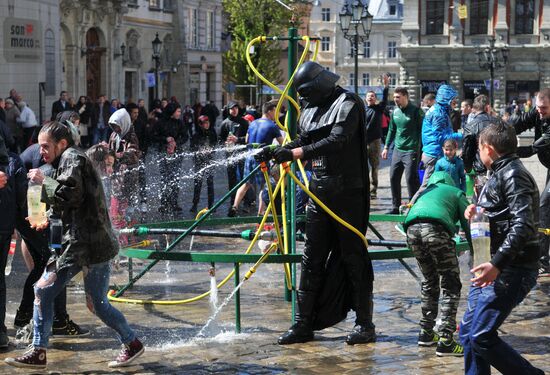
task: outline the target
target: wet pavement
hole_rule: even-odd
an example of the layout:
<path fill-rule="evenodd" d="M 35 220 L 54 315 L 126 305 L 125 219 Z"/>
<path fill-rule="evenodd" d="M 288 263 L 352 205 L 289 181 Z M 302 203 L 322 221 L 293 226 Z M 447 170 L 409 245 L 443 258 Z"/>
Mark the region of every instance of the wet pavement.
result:
<path fill-rule="evenodd" d="M 434 349 L 417 347 L 418 323 L 420 316 L 419 284 L 396 260 L 375 261 L 375 321 L 378 341 L 372 344 L 349 346 L 344 343 L 345 336 L 353 328 L 354 314 L 350 313 L 347 319 L 333 327 L 316 333 L 314 342 L 283 347 L 276 344 L 277 336 L 289 327 L 291 320 L 291 304 L 284 301 L 283 271 L 281 265 L 265 264 L 241 288 L 242 334 L 234 334 L 235 308 L 232 300 L 221 312 L 217 320 L 207 331 L 207 338 L 195 338 L 213 312 L 207 298 L 191 304 L 165 306 L 161 305 L 115 304 L 124 314 L 146 346 L 146 352 L 132 366 L 120 371 L 109 370 L 106 364 L 118 354 L 119 345 L 113 332 L 87 310 L 82 286 L 78 280 L 68 290 L 68 312 L 73 320 L 91 331 L 91 335 L 81 339 L 57 339 L 52 341 L 48 353 L 49 368 L 42 373 L 61 374 L 90 374 L 113 373 L 150 374 L 445 374 L 459 374 L 463 372 L 463 358 L 437 358 Z M 522 304 L 514 310 L 500 331 L 502 337 L 536 366 L 550 373 L 550 278 L 541 279 Z M 189 298 L 210 289 L 209 264 L 160 262 L 123 297 L 166 300 Z M 22 258 L 17 254 L 12 273 L 7 279 L 8 297 L 6 324 L 11 338 L 15 333 L 12 324 L 26 273 Z M 248 241 L 195 237 L 193 251 L 244 252 Z M 372 211 L 381 213 L 390 208 L 387 161 L 380 172 L 379 198 L 372 201 Z M 375 227 L 388 239 L 404 240 L 391 223 L 375 223 Z M 526 163 L 535 176 L 541 189 L 546 175 L 546 170 L 531 157 Z M 187 219 L 192 196 L 192 182 L 182 188 L 180 199 Z M 215 179 L 217 198 L 222 195 L 226 187 L 224 168 L 217 170 Z M 465 305 L 467 272 L 462 272 L 463 282 L 462 297 L 457 317 L 461 318 Z M 112 283 L 123 285 L 128 274 L 123 268 L 113 273 Z M 12 368 L 0 362 L 0 374 L 21 374 L 30 372 Z M 218 304 L 232 291 L 232 279 L 219 291 Z M 232 269 L 230 265 L 217 265 L 218 282 Z M 23 352 L 12 344 L 6 352 L 0 353 L 0 359 Z M 415 261 L 408 259 L 407 263 L 419 274 Z M 189 239 L 179 245 L 182 250 L 189 249 Z M 225 216 L 227 206 L 219 209 L 218 216 Z M 241 276 L 249 268 L 241 265 Z M 251 227 L 241 226 L 233 228 L 239 230 Z M 153 172 L 148 181 L 157 178 Z M 184 165 L 183 169 L 190 170 L 191 165 Z M 150 210 L 156 203 L 150 200 Z M 138 270 L 146 264 L 136 266 Z"/>

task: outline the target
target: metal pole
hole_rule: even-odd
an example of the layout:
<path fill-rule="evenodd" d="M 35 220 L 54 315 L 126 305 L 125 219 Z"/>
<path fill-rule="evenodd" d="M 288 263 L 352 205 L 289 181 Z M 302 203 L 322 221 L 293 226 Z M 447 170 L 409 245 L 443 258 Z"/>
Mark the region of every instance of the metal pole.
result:
<path fill-rule="evenodd" d="M 39 92 L 38 90 L 39 96 L 39 125 L 42 125 L 43 123 L 43 92 L 45 84 L 44 82 L 40 82 L 38 86 L 39 88 Z"/>
<path fill-rule="evenodd" d="M 289 254 L 296 254 L 296 220 L 295 197 L 296 184 L 293 179 L 287 176 L 287 188 L 286 193 L 287 213 L 287 228 L 289 228 L 286 240 L 289 245 Z M 289 40 L 288 51 L 288 74 L 289 80 L 296 66 L 297 62 L 298 32 L 294 26 L 288 29 Z M 288 125 L 289 135 L 291 139 L 295 139 L 297 132 L 297 128 L 296 124 L 297 118 L 297 114 L 293 106 L 288 101 Z M 289 290 L 285 287 L 285 299 L 292 302 L 292 306 L 291 310 L 293 322 L 294 322 L 296 307 L 296 287 L 289 294 Z M 294 286 L 296 285 L 296 266 L 293 262 L 291 265 L 291 279 Z M 296 91 L 292 86 L 287 94 L 294 99 L 297 99 Z M 295 163 L 291 163 L 291 170 L 294 174 L 296 170 Z"/>
<path fill-rule="evenodd" d="M 489 66 L 490 74 L 490 99 L 491 109 L 495 109 L 493 108 L 494 104 L 494 61 L 490 61 L 489 63 L 490 67 Z"/>
<path fill-rule="evenodd" d="M 159 57 L 154 57 L 155 63 L 155 98 L 153 99 L 159 99 Z"/>
<path fill-rule="evenodd" d="M 240 289 L 238 289 L 235 294 L 235 333 L 241 333 L 241 325 L 240 302 Z M 234 276 L 234 280 L 235 288 L 239 287 L 240 281 L 240 265 L 237 261 L 237 263 L 234 263 L 234 269 L 235 273 Z"/>
<path fill-rule="evenodd" d="M 354 84 L 354 90 L 357 95 L 359 94 L 358 89 L 358 39 L 359 37 L 357 33 L 357 23 L 356 26 L 356 32 L 354 36 L 354 49 L 353 47 L 354 55 L 354 79 L 355 77 Z"/>

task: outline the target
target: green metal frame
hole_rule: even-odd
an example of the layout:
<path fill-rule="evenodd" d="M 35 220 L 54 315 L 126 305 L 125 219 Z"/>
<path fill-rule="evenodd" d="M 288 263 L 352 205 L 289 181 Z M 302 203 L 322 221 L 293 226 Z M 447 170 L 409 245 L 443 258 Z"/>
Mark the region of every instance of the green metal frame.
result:
<path fill-rule="evenodd" d="M 262 254 L 242 254 L 191 252 L 171 252 L 129 248 L 121 251 L 121 255 L 126 256 L 131 259 L 134 258 L 158 261 L 160 260 L 205 263 L 209 263 L 214 267 L 216 263 L 228 263 L 234 265 L 234 284 L 236 288 L 241 281 L 240 278 L 240 265 L 245 263 L 254 264 L 261 258 Z M 409 248 L 399 248 L 390 250 L 369 250 L 369 254 L 372 260 L 382 260 L 411 258 L 415 256 Z M 302 254 L 273 254 L 265 259 L 264 263 L 289 263 L 293 265 L 301 262 Z M 240 289 L 235 294 L 235 333 L 241 333 L 241 314 Z M 456 250 L 458 255 L 469 248 L 467 243 L 463 242 L 456 242 Z M 294 300 L 292 305 L 295 305 Z"/>

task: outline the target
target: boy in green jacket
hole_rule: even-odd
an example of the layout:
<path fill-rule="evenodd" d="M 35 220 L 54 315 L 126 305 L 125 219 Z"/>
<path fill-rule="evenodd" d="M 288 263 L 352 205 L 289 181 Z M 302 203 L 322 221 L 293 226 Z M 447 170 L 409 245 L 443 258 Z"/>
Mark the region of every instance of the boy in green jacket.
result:
<path fill-rule="evenodd" d="M 421 329 L 418 341 L 419 346 L 428 346 L 437 345 L 436 356 L 463 356 L 464 352 L 463 347 L 452 338 L 456 328 L 456 316 L 461 290 L 460 272 L 453 238 L 455 233 L 455 223 L 459 220 L 470 242 L 469 225 L 463 214 L 469 203 L 463 191 L 456 187 L 451 176 L 445 172 L 439 171 L 433 173 L 428 181 L 427 188 L 421 194 L 410 210 L 403 225 L 407 235 L 407 242 L 413 253 L 423 274 L 421 303 L 422 315 L 420 322 Z M 438 311 L 438 304 L 440 293 L 440 284 L 443 291 L 440 332 L 436 333 L 434 328 Z"/>

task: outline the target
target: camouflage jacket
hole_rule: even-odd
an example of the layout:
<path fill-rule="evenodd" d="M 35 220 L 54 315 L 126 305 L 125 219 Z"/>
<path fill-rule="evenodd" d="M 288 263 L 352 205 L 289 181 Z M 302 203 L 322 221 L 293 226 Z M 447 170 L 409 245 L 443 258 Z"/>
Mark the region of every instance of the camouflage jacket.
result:
<path fill-rule="evenodd" d="M 115 257 L 118 252 L 118 243 L 112 230 L 106 206 L 102 183 L 98 174 L 85 154 L 79 150 L 71 147 L 64 151 L 62 155 L 53 163 L 54 173 L 52 177 L 46 177 L 43 183 L 42 200 L 49 205 L 52 213 L 62 219 L 63 227 L 62 254 L 57 261 L 57 267 L 62 268 L 74 265 L 83 266 L 105 262 Z"/>

